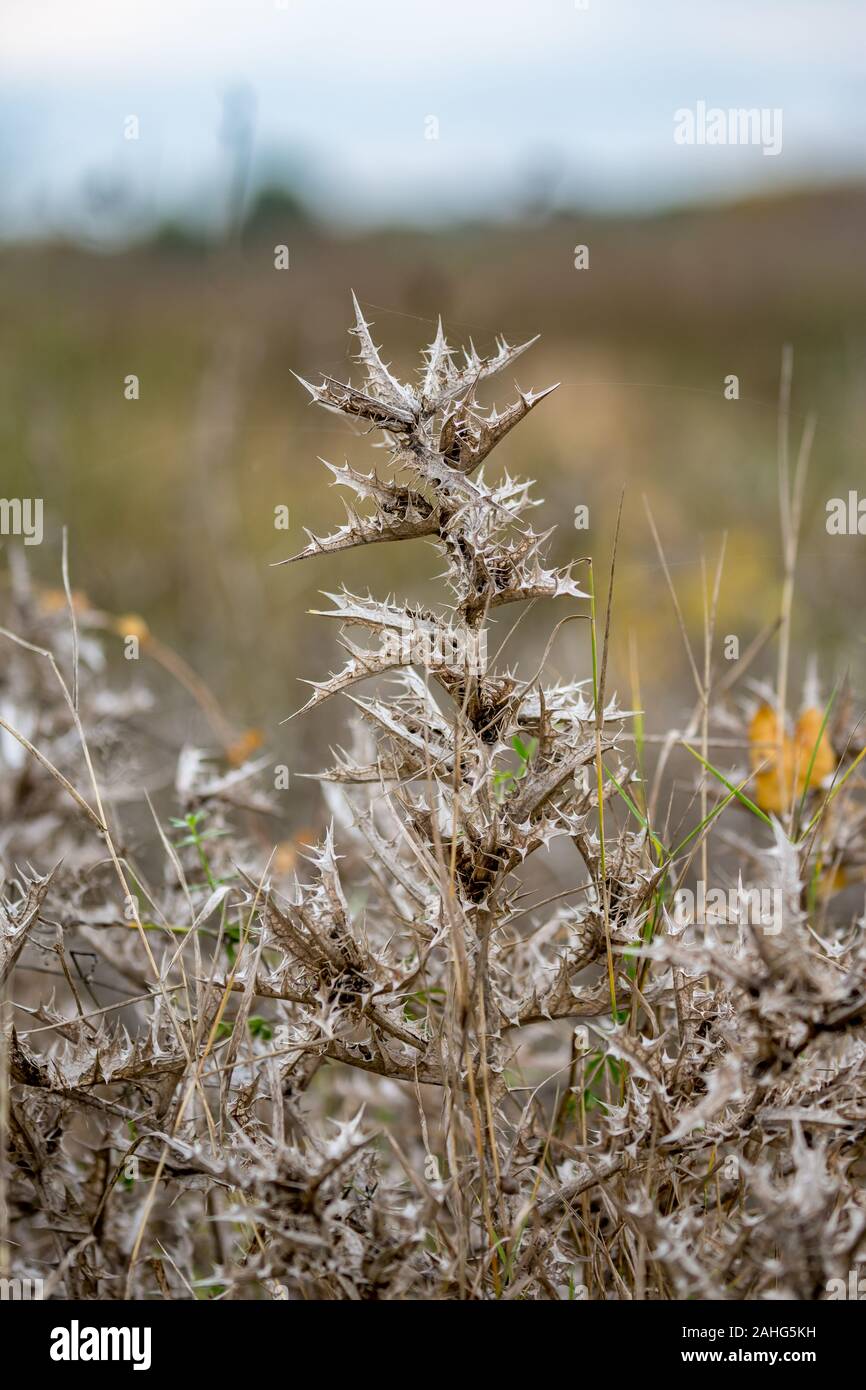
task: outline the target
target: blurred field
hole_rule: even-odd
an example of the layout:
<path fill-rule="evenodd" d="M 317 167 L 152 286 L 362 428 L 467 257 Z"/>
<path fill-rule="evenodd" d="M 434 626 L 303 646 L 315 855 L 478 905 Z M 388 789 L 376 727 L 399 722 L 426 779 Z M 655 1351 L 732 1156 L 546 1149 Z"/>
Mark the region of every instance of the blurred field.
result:
<path fill-rule="evenodd" d="M 793 637 L 795 691 L 813 651 L 826 686 L 846 668 L 863 689 L 863 538 L 825 535 L 825 502 L 863 484 L 862 446 L 866 409 L 866 189 L 845 190 L 615 223 L 577 215 L 517 225 L 469 226 L 429 235 L 397 229 L 351 238 L 329 234 L 276 205 L 233 247 L 207 247 L 177 234 L 112 256 L 64 246 L 6 249 L 0 256 L 0 422 L 5 494 L 45 498 L 46 543 L 26 556 L 45 585 L 59 584 L 61 524 L 69 526 L 73 582 L 100 610 L 138 614 L 197 670 L 237 729 L 255 725 L 292 768 L 313 770 L 344 712 L 278 727 L 305 697 L 295 678 L 322 676 L 339 656 L 324 624 L 307 616 L 322 588 L 349 587 L 435 598 L 436 554 L 425 544 L 375 548 L 276 570 L 270 565 L 303 545 L 302 524 L 323 533 L 343 518 L 341 504 L 316 456 L 371 466 L 371 442 L 308 407 L 290 371 L 348 373 L 351 286 L 395 366 L 413 369 L 441 311 L 450 340 L 491 347 L 494 334 L 543 339 L 520 363 L 521 388 L 561 381 L 560 390 L 496 452 L 499 464 L 539 480 L 558 560 L 590 551 L 606 573 L 619 494 L 625 488 L 624 526 L 616 590 L 612 684 L 628 696 L 627 640 L 635 634 L 650 732 L 655 701 L 675 711 L 692 702 L 685 661 L 642 504 L 646 493 L 665 543 L 688 623 L 697 634 L 702 622 L 701 553 L 712 568 L 724 530 L 729 538 L 718 631 L 739 633 L 743 648 L 778 608 L 780 560 L 776 472 L 776 406 L 782 345 L 794 345 L 793 451 L 809 410 L 819 416 L 805 514 Z M 188 695 L 160 675 L 165 727 L 191 738 L 205 737 Z M 569 678 L 589 673 L 585 640 L 565 633 L 551 663 Z M 514 637 L 513 654 L 530 662 L 551 626 L 547 621 Z M 282 241 L 290 246 L 291 270 L 275 271 L 272 247 Z M 590 531 L 575 532 L 571 519 L 578 503 L 590 505 Z M 740 401 L 725 401 L 722 382 L 729 372 L 740 376 Z M 141 378 L 141 400 L 124 400 L 123 379 L 130 372 Z M 291 508 L 291 532 L 274 531 L 274 506 Z M 577 243 L 590 247 L 590 270 L 572 266 Z"/>

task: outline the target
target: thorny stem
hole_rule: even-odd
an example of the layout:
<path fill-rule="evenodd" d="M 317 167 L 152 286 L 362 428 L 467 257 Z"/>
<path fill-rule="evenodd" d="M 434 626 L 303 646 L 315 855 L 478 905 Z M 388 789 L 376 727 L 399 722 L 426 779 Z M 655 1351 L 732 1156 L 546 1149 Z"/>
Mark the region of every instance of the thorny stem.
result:
<path fill-rule="evenodd" d="M 599 672 L 594 570 L 591 560 L 588 565 L 591 617 L 591 642 L 595 729 L 595 759 L 599 838 L 600 894 L 602 904 L 607 968 L 612 1019 L 616 1025 L 618 1014 L 615 975 L 610 928 L 610 901 L 606 854 L 602 749 L 602 731 L 604 719 L 603 693 L 600 687 Z"/>

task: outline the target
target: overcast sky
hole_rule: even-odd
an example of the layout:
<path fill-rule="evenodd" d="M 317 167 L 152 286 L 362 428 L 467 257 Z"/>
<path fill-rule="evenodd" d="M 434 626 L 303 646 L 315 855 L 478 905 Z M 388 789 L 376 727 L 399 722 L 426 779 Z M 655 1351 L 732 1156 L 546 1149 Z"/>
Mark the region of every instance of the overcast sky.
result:
<path fill-rule="evenodd" d="M 137 220 L 213 210 L 227 179 L 226 104 L 254 124 L 254 169 L 293 169 L 319 207 L 341 221 L 372 222 L 397 216 L 425 223 L 456 215 L 500 215 L 537 189 L 564 203 L 620 208 L 642 207 L 863 174 L 866 169 L 866 3 L 852 0 L 588 0 L 459 0 L 3 0 L 0 12 L 0 224 L 8 235 L 72 227 L 92 234 L 116 218 Z M 679 145 L 673 138 L 675 110 L 709 106 L 781 109 L 782 153 L 766 157 L 759 145 Z M 138 117 L 139 140 L 124 139 L 124 120 Z"/>

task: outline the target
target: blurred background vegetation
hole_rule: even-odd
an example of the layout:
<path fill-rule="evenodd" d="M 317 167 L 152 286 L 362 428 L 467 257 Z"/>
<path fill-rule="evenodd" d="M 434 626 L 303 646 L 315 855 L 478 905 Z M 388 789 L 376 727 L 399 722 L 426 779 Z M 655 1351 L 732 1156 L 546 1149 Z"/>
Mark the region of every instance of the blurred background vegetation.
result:
<path fill-rule="evenodd" d="M 642 499 L 653 508 L 689 628 L 699 642 L 703 621 L 702 555 L 712 573 L 724 532 L 728 541 L 717 632 L 739 634 L 742 649 L 778 611 L 781 568 L 777 490 L 777 400 L 783 344 L 793 345 L 792 452 L 810 411 L 819 419 L 807 489 L 793 634 L 795 688 L 814 652 L 826 692 L 845 669 L 863 689 L 863 539 L 825 534 L 825 501 L 862 485 L 866 368 L 866 188 L 848 185 L 645 216 L 603 217 L 526 207 L 508 221 L 454 225 L 428 232 L 401 225 L 343 235 L 315 220 L 291 191 L 265 187 L 225 236 L 212 240 L 175 223 L 120 251 L 93 250 L 62 242 L 8 245 L 0 251 L 0 435 L 5 494 L 45 498 L 47 543 L 25 555 L 47 591 L 60 585 L 60 526 L 68 525 L 73 583 L 85 604 L 115 615 L 137 615 L 202 678 L 237 732 L 257 730 L 278 761 L 309 772 L 344 734 L 347 706 L 327 705 L 308 719 L 280 725 L 306 698 L 298 677 L 320 678 L 340 660 L 332 626 L 309 616 L 321 589 L 351 588 L 427 600 L 439 596 L 437 554 L 426 542 L 377 547 L 275 569 L 272 565 L 303 547 L 305 525 L 323 535 L 343 518 L 341 500 L 316 456 L 365 468 L 385 463 L 367 438 L 313 407 L 292 374 L 351 373 L 351 286 L 396 372 L 414 372 L 441 312 L 449 341 L 488 349 L 499 332 L 512 341 L 543 335 L 518 365 L 521 388 L 562 385 L 496 452 L 496 465 L 538 480 L 539 522 L 557 526 L 552 552 L 559 561 L 590 552 L 606 577 L 620 492 L 626 491 L 616 585 L 610 684 L 629 703 L 629 642 L 636 649 L 649 732 L 692 706 L 693 690 Z M 190 740 L 212 736 L 185 690 L 155 666 L 164 729 Z M 572 680 L 590 673 L 585 635 L 571 624 L 556 643 L 549 668 Z M 508 649 L 529 671 L 557 615 L 537 609 Z M 274 507 L 290 508 L 290 531 L 274 530 Z M 275 270 L 274 246 L 289 247 L 290 269 Z M 574 508 L 589 506 L 589 530 L 574 530 Z M 140 379 L 140 400 L 124 399 L 124 377 Z M 739 376 L 740 400 L 725 400 L 724 379 Z M 589 247 L 589 269 L 574 269 L 575 246 Z M 116 639 L 117 679 L 128 678 Z M 773 672 L 769 651 L 754 674 Z"/>

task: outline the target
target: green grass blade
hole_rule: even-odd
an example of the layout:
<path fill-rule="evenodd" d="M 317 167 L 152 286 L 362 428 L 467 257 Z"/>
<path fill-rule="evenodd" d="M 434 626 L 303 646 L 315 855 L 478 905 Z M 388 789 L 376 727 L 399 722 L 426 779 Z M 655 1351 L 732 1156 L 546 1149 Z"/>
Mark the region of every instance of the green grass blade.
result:
<path fill-rule="evenodd" d="M 688 744 L 684 742 L 682 746 L 688 751 L 710 772 L 748 809 L 772 828 L 772 822 L 769 816 L 764 812 L 739 789 L 733 784 L 717 769 Z"/>

